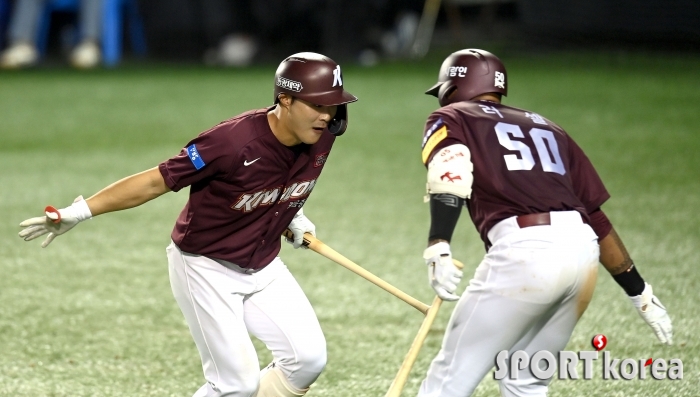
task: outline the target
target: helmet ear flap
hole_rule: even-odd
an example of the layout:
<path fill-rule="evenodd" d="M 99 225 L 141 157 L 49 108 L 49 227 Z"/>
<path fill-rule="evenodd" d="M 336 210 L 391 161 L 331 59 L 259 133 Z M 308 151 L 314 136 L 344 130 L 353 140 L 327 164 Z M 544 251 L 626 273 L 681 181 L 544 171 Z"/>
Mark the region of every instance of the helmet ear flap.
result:
<path fill-rule="evenodd" d="M 330 121 L 328 125 L 328 129 L 331 134 L 335 136 L 340 136 L 344 133 L 347 128 L 348 122 L 348 116 L 347 107 L 346 103 L 341 105 L 338 105 L 335 117 Z"/>
<path fill-rule="evenodd" d="M 445 106 L 451 103 L 450 96 L 456 91 L 458 87 L 450 82 L 447 82 L 441 86 L 439 92 L 438 96 L 439 102 L 441 106 Z"/>

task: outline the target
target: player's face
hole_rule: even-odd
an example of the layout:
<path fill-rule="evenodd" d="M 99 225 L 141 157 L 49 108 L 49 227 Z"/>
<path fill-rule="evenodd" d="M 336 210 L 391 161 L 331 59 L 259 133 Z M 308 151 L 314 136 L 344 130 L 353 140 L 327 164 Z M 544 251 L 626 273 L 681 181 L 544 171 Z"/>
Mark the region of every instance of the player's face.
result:
<path fill-rule="evenodd" d="M 326 128 L 335 115 L 337 110 L 337 106 L 328 106 L 316 105 L 301 99 L 295 98 L 289 107 L 289 114 L 288 125 L 292 135 L 302 143 L 313 144 L 318 141 Z"/>

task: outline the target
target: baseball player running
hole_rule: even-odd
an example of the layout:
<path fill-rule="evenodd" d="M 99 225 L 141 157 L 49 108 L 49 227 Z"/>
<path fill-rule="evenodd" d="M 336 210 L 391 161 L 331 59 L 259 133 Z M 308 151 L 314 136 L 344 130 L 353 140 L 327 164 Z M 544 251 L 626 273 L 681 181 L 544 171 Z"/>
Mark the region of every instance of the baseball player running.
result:
<path fill-rule="evenodd" d="M 547 350 L 556 356 L 566 345 L 578 320 L 591 300 L 600 261 L 627 293 L 641 316 L 652 328 L 661 342 L 671 344 L 672 326 L 666 310 L 636 270 L 624 246 L 601 207 L 609 195 L 591 163 L 581 149 L 561 127 L 536 113 L 501 104 L 501 96 L 508 94 L 506 69 L 497 57 L 485 50 L 467 49 L 450 54 L 441 65 L 438 82 L 425 93 L 438 97 L 441 108 L 430 114 L 422 140 L 422 161 L 426 165 L 431 219 L 428 245 L 423 256 L 429 269 L 430 284 L 443 300 L 459 300 L 450 319 L 441 349 L 434 359 L 420 388 L 419 397 L 463 397 L 471 395 L 481 380 L 493 366 L 498 352 L 523 350 L 531 357 L 536 351 Z M 487 252 L 461 298 L 454 294 L 463 273 L 452 264 L 450 243 L 455 226 L 465 203 L 474 224 L 486 246 Z M 501 396 L 546 396 L 549 381 L 536 379 L 528 369 L 523 369 L 514 380 L 508 376 L 499 383 Z"/>
<path fill-rule="evenodd" d="M 304 395 L 326 365 L 325 338 L 309 301 L 279 256 L 281 235 L 287 227 L 294 233 L 293 247 L 301 247 L 305 231 L 315 235 L 315 227 L 303 213 L 302 207 L 317 182 L 336 137 L 344 133 L 348 119 L 347 104 L 356 101 L 356 97 L 344 90 L 340 66 L 328 57 L 313 53 L 298 53 L 283 60 L 275 73 L 274 106 L 247 112 L 222 122 L 190 141 L 179 154 L 153 168 L 118 181 L 85 200 L 81 197 L 68 207 L 57 210 L 47 206 L 46 215 L 21 222 L 20 238 L 31 240 L 48 233 L 42 248 L 86 219 L 109 212 L 135 207 L 166 193 L 190 186 L 189 199 L 176 222 L 167 251 L 172 292 L 185 318 L 200 354 L 206 383 L 194 393 L 194 397 L 291 397 Z M 261 340 L 272 353 L 274 361 L 261 371 L 249 333 Z"/>

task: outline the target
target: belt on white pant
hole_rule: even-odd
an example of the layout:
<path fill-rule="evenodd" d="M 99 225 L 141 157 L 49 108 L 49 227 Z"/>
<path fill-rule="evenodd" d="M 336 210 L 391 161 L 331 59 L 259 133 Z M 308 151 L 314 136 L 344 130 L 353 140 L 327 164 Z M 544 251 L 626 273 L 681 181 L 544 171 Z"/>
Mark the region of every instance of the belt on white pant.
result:
<path fill-rule="evenodd" d="M 536 226 L 550 225 L 557 226 L 575 225 L 588 224 L 578 211 L 553 211 L 551 212 L 530 214 L 510 217 L 499 222 L 491 228 L 487 234 L 488 239 L 492 244 L 501 238 L 511 233 L 524 228 Z"/>

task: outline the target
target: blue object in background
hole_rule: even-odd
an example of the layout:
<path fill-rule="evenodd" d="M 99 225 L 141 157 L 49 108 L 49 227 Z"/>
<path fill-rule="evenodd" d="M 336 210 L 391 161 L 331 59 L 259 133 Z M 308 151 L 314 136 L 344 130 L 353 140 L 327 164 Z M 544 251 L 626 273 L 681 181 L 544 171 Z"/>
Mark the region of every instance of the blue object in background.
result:
<path fill-rule="evenodd" d="M 103 0 L 103 27 L 101 47 L 104 66 L 111 67 L 115 66 L 120 62 L 122 54 L 122 40 L 125 24 L 129 28 L 128 33 L 133 52 L 140 56 L 146 56 L 147 48 L 143 25 L 138 8 L 138 2 L 134 0 Z M 47 50 L 51 19 L 51 13 L 56 11 L 65 12 L 79 12 L 80 0 L 50 0 L 47 4 L 40 24 L 37 47 L 41 55 L 45 55 Z M 0 3 L 9 3 L 9 1 L 0 0 Z"/>
<path fill-rule="evenodd" d="M 6 38 L 6 34 L 9 22 L 10 15 L 11 9 L 11 5 L 9 0 L 0 0 L 0 48 L 4 48 L 7 44 L 5 42 Z"/>

